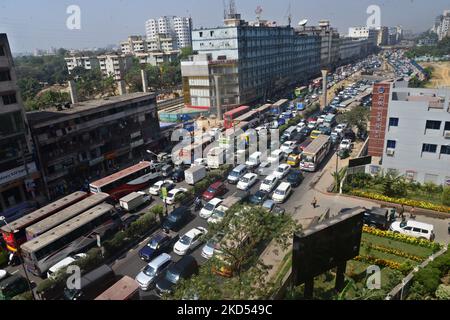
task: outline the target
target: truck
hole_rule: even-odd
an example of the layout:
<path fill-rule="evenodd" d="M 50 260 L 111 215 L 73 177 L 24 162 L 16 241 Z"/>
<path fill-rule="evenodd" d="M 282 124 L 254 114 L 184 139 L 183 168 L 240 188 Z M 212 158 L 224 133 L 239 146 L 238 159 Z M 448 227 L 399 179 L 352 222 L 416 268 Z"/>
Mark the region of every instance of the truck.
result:
<path fill-rule="evenodd" d="M 121 208 L 128 212 L 131 212 L 137 209 L 137 208 L 150 201 L 150 196 L 145 193 L 146 192 L 138 191 L 140 192 L 135 192 L 131 193 L 124 197 L 119 200 L 119 204 Z"/>
<path fill-rule="evenodd" d="M 121 279 L 105 291 L 95 298 L 95 300 L 111 300 L 115 301 L 132 300 L 138 300 L 139 294 L 139 287 L 135 280 L 127 276 L 123 276 Z"/>
<path fill-rule="evenodd" d="M 187 184 L 193 185 L 206 177 L 206 167 L 204 166 L 198 165 L 200 166 L 193 166 L 185 171 L 185 180 Z"/>
<path fill-rule="evenodd" d="M 207 157 L 207 164 L 209 168 L 213 169 L 217 169 L 222 165 L 226 163 L 226 148 L 224 147 L 215 147 L 217 148 L 213 148 L 208 152 Z"/>

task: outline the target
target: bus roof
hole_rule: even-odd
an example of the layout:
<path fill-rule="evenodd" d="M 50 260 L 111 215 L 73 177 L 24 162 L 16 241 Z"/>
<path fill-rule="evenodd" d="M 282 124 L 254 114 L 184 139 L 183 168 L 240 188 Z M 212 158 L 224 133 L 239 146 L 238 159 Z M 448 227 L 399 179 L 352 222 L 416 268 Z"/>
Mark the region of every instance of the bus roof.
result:
<path fill-rule="evenodd" d="M 285 104 L 290 100 L 286 99 L 282 99 L 273 104 L 274 108 L 275 107 L 281 106 Z"/>
<path fill-rule="evenodd" d="M 95 298 L 95 300 L 124 300 L 128 298 L 134 294 L 139 288 L 139 287 L 136 281 L 130 277 L 124 276 L 117 282 L 112 286 Z"/>
<path fill-rule="evenodd" d="M 142 161 L 142 162 L 127 168 L 123 170 L 101 179 L 91 183 L 90 185 L 97 188 L 100 188 L 124 177 L 130 175 L 143 169 L 150 166 L 150 162 L 146 161 Z"/>
<path fill-rule="evenodd" d="M 250 107 L 248 106 L 240 106 L 240 107 L 233 109 L 224 113 L 224 116 L 229 115 L 234 115 L 236 113 L 250 109 Z"/>
<path fill-rule="evenodd" d="M 82 199 L 87 196 L 87 193 L 82 191 L 77 191 L 45 206 L 22 217 L 2 227 L 1 230 L 7 232 L 11 232 L 15 230 L 19 230 L 31 224 L 36 221 L 39 221 L 40 218 L 48 216 L 48 214 L 52 212 L 55 213 L 72 204 Z"/>
<path fill-rule="evenodd" d="M 43 233 L 55 227 L 76 216 L 105 201 L 109 198 L 109 195 L 105 193 L 95 193 L 79 202 L 78 202 L 71 206 L 64 209 L 56 214 L 49 217 L 41 221 L 26 228 L 27 235 L 38 235 Z"/>
<path fill-rule="evenodd" d="M 256 109 L 258 112 L 263 113 L 267 112 L 271 109 L 272 105 L 273 104 L 266 104 Z"/>
<path fill-rule="evenodd" d="M 252 110 L 236 118 L 235 121 L 245 121 L 249 119 L 251 117 L 259 113 L 258 112 L 257 110 Z"/>
<path fill-rule="evenodd" d="M 33 252 L 38 250 L 42 248 L 65 235 L 69 233 L 74 229 L 79 227 L 99 217 L 113 209 L 113 206 L 108 204 L 101 204 L 81 214 L 50 230 L 41 235 L 36 238 L 29 241 L 21 245 L 21 249 L 28 252 Z"/>
<path fill-rule="evenodd" d="M 315 139 L 304 149 L 303 153 L 306 154 L 316 154 L 322 147 L 325 143 L 329 141 L 330 137 L 326 135 L 320 135 Z"/>

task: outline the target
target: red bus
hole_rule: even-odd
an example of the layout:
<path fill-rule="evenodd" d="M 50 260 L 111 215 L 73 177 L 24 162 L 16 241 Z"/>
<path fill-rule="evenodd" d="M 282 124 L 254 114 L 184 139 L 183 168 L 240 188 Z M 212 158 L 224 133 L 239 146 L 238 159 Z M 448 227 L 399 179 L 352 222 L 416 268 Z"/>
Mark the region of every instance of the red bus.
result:
<path fill-rule="evenodd" d="M 246 113 L 250 110 L 250 107 L 248 106 L 241 106 L 225 113 L 224 113 L 223 117 L 224 121 L 224 128 L 227 129 L 232 128 L 233 126 L 234 120 L 235 120 L 242 115 Z"/>
<path fill-rule="evenodd" d="M 160 176 L 160 173 L 153 164 L 147 161 L 142 161 L 140 163 L 91 183 L 90 188 L 91 193 L 97 193 L 101 192 L 109 194 L 112 199 L 116 201 L 129 194 L 143 189 L 149 185 L 152 181 Z"/>
<path fill-rule="evenodd" d="M 78 191 L 62 198 L 16 220 L 2 227 L 1 230 L 2 236 L 6 243 L 7 249 L 12 252 L 16 252 L 18 246 L 27 241 L 26 234 L 26 228 L 74 204 L 82 200 L 88 196 L 87 192 Z"/>

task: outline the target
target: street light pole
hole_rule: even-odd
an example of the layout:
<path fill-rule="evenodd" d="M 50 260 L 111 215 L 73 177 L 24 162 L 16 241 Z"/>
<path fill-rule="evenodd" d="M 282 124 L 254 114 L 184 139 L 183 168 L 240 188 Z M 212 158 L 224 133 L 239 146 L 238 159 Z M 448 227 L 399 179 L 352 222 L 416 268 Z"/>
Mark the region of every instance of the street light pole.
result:
<path fill-rule="evenodd" d="M 13 234 L 14 244 L 14 245 L 16 248 L 18 256 L 24 272 L 32 297 L 33 300 L 36 300 L 32 287 L 31 282 L 28 275 L 27 271 L 25 267 L 23 257 L 22 257 L 20 248 L 17 243 L 15 238 Z M 15 233 L 16 230 L 13 230 L 6 220 L 6 219 L 4 216 L 0 216 L 0 220 L 2 220 L 8 228 L 9 228 L 11 232 Z"/>

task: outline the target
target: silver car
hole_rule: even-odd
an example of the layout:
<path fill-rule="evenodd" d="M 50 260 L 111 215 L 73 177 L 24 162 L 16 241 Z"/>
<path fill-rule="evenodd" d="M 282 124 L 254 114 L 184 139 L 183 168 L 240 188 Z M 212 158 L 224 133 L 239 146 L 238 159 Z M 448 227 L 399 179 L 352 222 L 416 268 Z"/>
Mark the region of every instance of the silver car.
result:
<path fill-rule="evenodd" d="M 172 260 L 170 255 L 166 253 L 162 253 L 162 254 L 153 260 L 146 266 L 142 269 L 140 273 L 136 276 L 136 280 L 141 289 L 145 291 L 149 290 L 154 284 L 155 279 L 169 266 Z"/>

